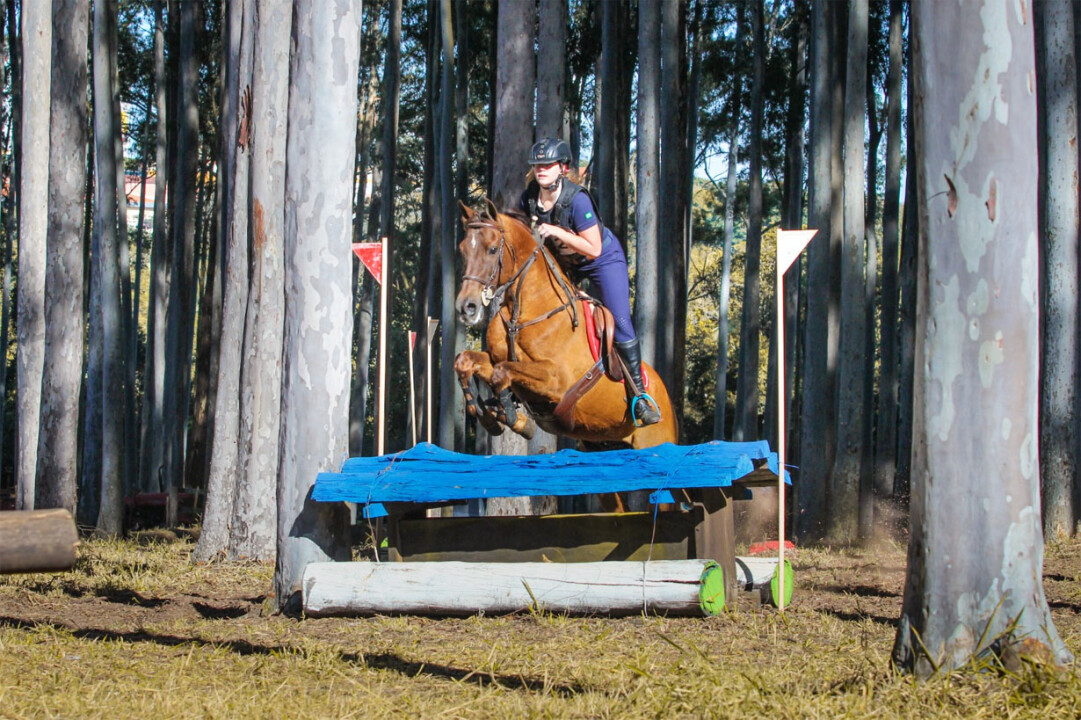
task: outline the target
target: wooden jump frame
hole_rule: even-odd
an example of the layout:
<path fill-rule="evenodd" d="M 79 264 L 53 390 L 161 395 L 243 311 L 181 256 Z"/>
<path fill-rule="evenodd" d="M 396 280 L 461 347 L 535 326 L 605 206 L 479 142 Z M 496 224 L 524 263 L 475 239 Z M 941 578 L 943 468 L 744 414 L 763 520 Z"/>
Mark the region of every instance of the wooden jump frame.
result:
<path fill-rule="evenodd" d="M 490 613 L 541 605 L 558 612 L 622 614 L 646 610 L 671 614 L 715 612 L 740 589 L 753 589 L 769 599 L 777 561 L 735 557 L 731 501 L 748 496 L 750 488 L 777 484 L 777 458 L 765 442 L 714 442 L 693 446 L 662 445 L 655 448 L 588 453 L 569 450 L 534 456 L 472 456 L 450 452 L 425 443 L 398 454 L 347 460 L 339 473 L 320 473 L 314 487 L 313 500 L 357 502 L 365 518 L 383 518 L 390 563 L 327 563 L 310 566 L 304 582 L 305 610 L 311 614 L 376 614 L 390 611 L 461 615 L 467 608 Z M 513 517 L 427 518 L 424 510 L 479 498 L 612 493 L 650 489 L 654 512 Z M 484 586 L 484 577 L 492 578 L 486 590 L 461 599 L 464 587 Z M 623 603 L 613 602 L 607 593 L 613 585 L 625 588 Z M 520 589 L 538 583 L 544 587 L 545 601 Z M 665 579 L 648 579 L 651 564 L 668 574 Z M 585 592 L 590 576 L 606 593 Z M 668 584 L 678 587 L 676 602 L 665 599 Z M 424 597 L 410 597 L 407 588 L 424 588 Z M 567 587 L 575 588 L 573 602 L 562 601 Z M 660 503 L 679 509 L 658 511 Z M 715 560 L 720 573 L 707 572 Z M 365 596 L 355 594 L 356 587 L 367 588 Z"/>
<path fill-rule="evenodd" d="M 0 512 L 0 574 L 61 571 L 70 569 L 74 564 L 78 536 L 72 515 L 64 509 Z"/>

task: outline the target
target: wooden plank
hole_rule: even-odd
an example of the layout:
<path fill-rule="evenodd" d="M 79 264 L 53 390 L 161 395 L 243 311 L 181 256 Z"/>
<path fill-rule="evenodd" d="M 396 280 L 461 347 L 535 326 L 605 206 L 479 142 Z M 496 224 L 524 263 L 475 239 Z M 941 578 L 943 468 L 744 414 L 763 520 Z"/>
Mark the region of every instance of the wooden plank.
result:
<path fill-rule="evenodd" d="M 74 521 L 68 510 L 58 509 L 48 510 L 14 511 L 0 512 L 0 574 L 69 570 L 73 566 L 78 538 Z"/>
<path fill-rule="evenodd" d="M 450 562 L 420 563 L 311 563 L 306 569 L 302 585 L 305 614 L 312 616 L 347 615 L 406 614 L 449 616 L 514 613 L 534 608 L 560 614 L 638 615 L 644 612 L 671 615 L 694 615 L 715 614 L 720 607 L 703 605 L 703 597 L 717 597 L 719 590 L 715 563 L 699 560 L 676 561 L 580 563 L 472 563 Z"/>
<path fill-rule="evenodd" d="M 319 473 L 312 496 L 317 501 L 350 501 L 364 504 L 402 502 L 441 504 L 476 498 L 591 494 L 643 490 L 724 487 L 755 471 L 756 460 L 777 463 L 766 442 L 724 443 L 716 442 L 687 446 L 664 444 L 653 448 L 585 453 L 569 449 L 549 454 L 522 456 L 480 456 L 455 453 L 424 443 L 398 454 L 347 459 L 340 473 Z"/>
<path fill-rule="evenodd" d="M 655 528 L 653 514 L 648 512 L 601 514 L 555 515 L 535 517 L 404 518 L 394 521 L 390 541 L 394 557 L 409 561 L 532 562 L 574 562 L 676 560 L 687 560 L 694 545 L 694 531 L 697 520 L 693 513 L 677 511 L 658 512 Z"/>

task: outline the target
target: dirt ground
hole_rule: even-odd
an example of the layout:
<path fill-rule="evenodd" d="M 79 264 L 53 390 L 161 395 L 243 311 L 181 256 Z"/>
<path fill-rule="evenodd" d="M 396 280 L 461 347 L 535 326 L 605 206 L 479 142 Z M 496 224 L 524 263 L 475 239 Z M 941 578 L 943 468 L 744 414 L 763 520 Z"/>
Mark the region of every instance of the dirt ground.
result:
<path fill-rule="evenodd" d="M 269 612 L 270 567 L 191 564 L 189 538 L 161 542 L 86 542 L 75 570 L 70 573 L 0 577 L 0 717 L 110 717 L 154 714 L 163 717 L 396 717 L 406 713 L 432 717 L 720 717 L 769 714 L 776 717 L 1074 717 L 1081 713 L 1081 685 L 1073 668 L 1050 675 L 968 674 L 920 684 L 891 670 L 889 656 L 901 607 L 905 568 L 905 546 L 889 539 L 865 549 L 798 549 L 791 555 L 796 573 L 796 593 L 786 614 L 744 599 L 731 612 L 716 618 L 566 618 L 526 612 L 511 617 L 450 619 L 407 617 L 305 619 Z M 1047 548 L 1045 586 L 1056 627 L 1073 653 L 1081 652 L 1081 542 L 1072 541 Z"/>

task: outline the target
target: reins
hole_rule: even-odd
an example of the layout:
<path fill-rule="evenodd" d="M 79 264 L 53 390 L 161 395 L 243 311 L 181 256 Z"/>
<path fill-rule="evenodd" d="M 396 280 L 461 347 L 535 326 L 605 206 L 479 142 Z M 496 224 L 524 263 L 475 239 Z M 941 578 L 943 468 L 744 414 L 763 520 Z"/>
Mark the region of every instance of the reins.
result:
<path fill-rule="evenodd" d="M 497 229 L 500 234 L 498 263 L 492 274 L 487 280 L 472 275 L 463 275 L 463 279 L 472 280 L 482 285 L 482 302 L 486 305 L 494 301 L 497 308 L 502 308 L 508 290 L 511 304 L 509 319 L 499 311 L 499 316 L 503 322 L 507 333 L 508 356 L 511 361 L 516 361 L 516 340 L 519 332 L 526 327 L 548 320 L 564 310 L 569 310 L 573 329 L 578 327 L 578 319 L 574 293 L 569 286 L 564 275 L 557 269 L 555 260 L 534 231 L 532 235 L 536 245 L 530 255 L 506 282 L 495 286 L 503 272 L 503 251 L 509 246 L 513 263 L 518 264 L 513 244 L 508 245 L 504 228 L 494 221 L 474 218 L 466 226 L 471 229 Z M 543 315 L 520 323 L 520 297 L 526 272 L 536 260 L 538 253 L 544 258 L 549 274 L 553 276 L 566 299 L 562 304 Z"/>

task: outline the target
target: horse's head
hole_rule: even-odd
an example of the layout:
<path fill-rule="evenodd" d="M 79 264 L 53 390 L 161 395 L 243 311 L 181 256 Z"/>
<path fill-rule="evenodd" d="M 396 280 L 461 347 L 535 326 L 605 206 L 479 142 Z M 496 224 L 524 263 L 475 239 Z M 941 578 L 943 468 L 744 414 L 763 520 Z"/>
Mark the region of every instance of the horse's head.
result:
<path fill-rule="evenodd" d="M 462 203 L 464 238 L 458 247 L 463 261 L 463 277 L 455 305 L 460 320 L 467 326 L 474 326 L 483 321 L 484 310 L 494 299 L 497 289 L 514 270 L 514 250 L 508 251 L 507 227 L 492 203 L 488 201 L 485 208 L 478 213 Z"/>

